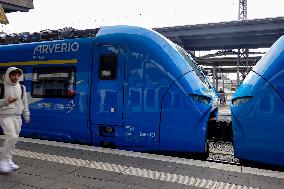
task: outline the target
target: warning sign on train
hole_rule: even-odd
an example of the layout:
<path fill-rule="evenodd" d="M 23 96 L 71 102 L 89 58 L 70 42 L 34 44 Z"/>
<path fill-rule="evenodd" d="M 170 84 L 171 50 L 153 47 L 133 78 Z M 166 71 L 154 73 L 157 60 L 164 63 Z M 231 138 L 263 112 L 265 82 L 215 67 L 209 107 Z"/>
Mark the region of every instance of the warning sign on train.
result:
<path fill-rule="evenodd" d="M 8 24 L 9 22 L 2 7 L 0 3 L 0 23 L 3 24 Z"/>

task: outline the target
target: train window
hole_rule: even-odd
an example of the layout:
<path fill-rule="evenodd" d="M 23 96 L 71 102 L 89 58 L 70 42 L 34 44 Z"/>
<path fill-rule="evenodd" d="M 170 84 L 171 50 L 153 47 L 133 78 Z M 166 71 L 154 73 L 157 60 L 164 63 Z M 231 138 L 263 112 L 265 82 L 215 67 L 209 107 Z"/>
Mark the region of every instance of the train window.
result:
<path fill-rule="evenodd" d="M 4 81 L 6 70 L 7 69 L 1 68 L 0 71 L 0 82 L 3 83 Z"/>
<path fill-rule="evenodd" d="M 76 74 L 75 67 L 43 67 L 41 68 L 34 68 L 33 72 L 32 87 L 32 94 L 31 92 L 32 97 L 39 98 L 73 98 L 75 95 L 75 76 Z"/>
<path fill-rule="evenodd" d="M 100 55 L 99 73 L 98 75 L 100 80 L 114 80 L 116 79 L 117 65 L 117 54 L 109 54 L 105 55 Z"/>

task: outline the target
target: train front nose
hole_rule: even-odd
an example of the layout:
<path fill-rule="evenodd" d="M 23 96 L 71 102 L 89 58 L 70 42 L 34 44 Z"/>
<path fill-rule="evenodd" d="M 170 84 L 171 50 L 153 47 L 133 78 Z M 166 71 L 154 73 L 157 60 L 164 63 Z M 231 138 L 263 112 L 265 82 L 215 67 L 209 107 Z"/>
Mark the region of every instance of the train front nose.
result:
<path fill-rule="evenodd" d="M 234 149 L 236 157 L 243 159 L 250 156 L 250 150 L 252 147 L 251 145 L 255 144 L 254 140 L 255 136 L 260 136 L 260 130 L 256 129 L 256 125 L 258 125 L 260 120 L 259 115 L 263 115 L 259 111 L 261 106 L 264 102 L 264 97 L 262 91 L 266 91 L 268 87 L 266 86 L 269 84 L 258 75 L 253 72 L 251 72 L 244 81 L 238 88 L 238 89 L 232 98 L 230 106 L 231 110 L 232 119 L 233 139 Z"/>
<path fill-rule="evenodd" d="M 273 86 L 259 75 L 254 72 L 250 72 L 250 73 L 245 80 L 240 86 L 232 99 L 231 104 L 233 135 L 233 140 L 235 155 L 237 158 L 279 165 L 284 165 L 284 126 L 283 122 L 284 116 L 284 109 L 282 100 L 277 91 Z"/>

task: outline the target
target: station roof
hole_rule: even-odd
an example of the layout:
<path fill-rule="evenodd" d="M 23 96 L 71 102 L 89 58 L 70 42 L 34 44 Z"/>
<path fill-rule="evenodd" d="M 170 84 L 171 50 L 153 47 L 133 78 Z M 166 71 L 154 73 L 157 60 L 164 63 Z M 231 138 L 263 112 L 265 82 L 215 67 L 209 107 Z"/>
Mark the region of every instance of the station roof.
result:
<path fill-rule="evenodd" d="M 169 27 L 159 28 L 154 28 L 154 30 L 160 33 L 174 42 L 183 47 L 186 51 L 207 50 L 234 49 L 243 48 L 266 48 L 271 46 L 280 36 L 284 35 L 284 17 L 278 17 L 276 18 L 270 18 L 249 20 L 235 21 L 215 23 L 204 24 L 190 25 Z"/>
<path fill-rule="evenodd" d="M 16 11 L 24 12 L 28 12 L 29 10 L 34 8 L 33 4 L 33 0 L 0 0 L 0 4 L 1 4 L 5 12 L 5 13 L 18 12 Z"/>
<path fill-rule="evenodd" d="M 237 64 L 238 58 L 234 57 L 222 57 L 220 58 L 197 58 L 198 65 L 199 64 L 205 66 L 236 66 Z M 248 66 L 254 66 L 257 62 L 257 61 L 261 59 L 261 56 L 256 56 L 254 57 L 248 57 L 247 59 L 243 57 L 242 56 L 239 60 L 240 62 L 240 66 L 246 63 L 246 61 L 248 62 Z"/>
<path fill-rule="evenodd" d="M 237 67 L 235 66 L 233 67 L 217 67 L 216 70 L 217 73 L 237 73 Z M 243 67 L 239 67 L 239 69 L 240 73 L 244 73 L 247 69 L 248 68 L 241 66 Z M 211 72 L 212 68 L 205 68 L 205 70 L 210 70 Z"/>

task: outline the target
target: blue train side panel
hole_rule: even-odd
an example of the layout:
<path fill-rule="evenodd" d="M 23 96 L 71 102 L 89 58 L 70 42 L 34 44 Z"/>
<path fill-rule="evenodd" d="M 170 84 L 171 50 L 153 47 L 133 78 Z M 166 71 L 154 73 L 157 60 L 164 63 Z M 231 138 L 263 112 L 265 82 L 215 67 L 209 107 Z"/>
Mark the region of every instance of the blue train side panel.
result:
<path fill-rule="evenodd" d="M 65 40 L 6 46 L 0 47 L 0 65 L 7 67 L 13 65 L 23 68 L 25 73 L 25 84 L 31 94 L 29 99 L 32 121 L 29 126 L 24 125 L 22 135 L 32 137 L 69 142 L 76 142 L 97 145 L 112 144 L 119 148 L 137 150 L 199 152 L 205 152 L 207 145 L 207 123 L 210 115 L 215 110 L 213 106 L 216 94 L 191 58 L 185 51 L 154 31 L 137 27 L 123 26 L 101 27 L 95 38 Z M 40 69 L 51 69 L 56 70 L 71 68 L 68 76 L 74 78 L 68 84 L 67 96 L 63 98 L 55 98 L 51 96 L 44 98 L 37 97 L 34 93 L 41 93 L 41 87 L 37 87 L 37 78 L 42 77 L 41 82 L 46 82 L 54 76 L 47 71 L 36 72 Z M 65 77 L 66 73 L 62 71 L 55 77 Z M 55 89 L 52 85 L 46 93 Z M 73 92 L 77 92 L 75 96 L 70 96 Z"/>
<path fill-rule="evenodd" d="M 232 100 L 231 108 L 232 114 L 233 134 L 234 148 L 236 157 L 243 159 L 261 162 L 280 166 L 284 167 L 284 126 L 283 122 L 284 116 L 283 89 L 284 69 L 283 63 L 284 59 L 284 39 L 282 36 L 271 48 L 262 59 L 261 59 L 239 87 Z"/>
<path fill-rule="evenodd" d="M 105 126 L 94 121 L 93 130 L 94 136 L 93 141 L 97 144 L 108 142 L 113 143 L 119 147 L 134 150 L 192 151 L 197 152 L 204 152 L 206 145 L 207 122 L 212 108 L 214 92 L 209 90 L 208 85 L 202 82 L 194 72 L 192 68 L 185 59 L 169 41 L 158 34 L 152 31 L 136 27 L 119 26 L 115 27 L 105 27 L 100 30 L 95 40 L 96 44 L 104 45 L 110 44 L 113 46 L 121 46 L 121 56 L 124 60 L 123 70 L 124 74 L 123 93 L 124 108 L 122 113 L 123 123 L 115 124 L 111 130 L 116 130 L 115 134 L 108 136 L 101 132 Z M 210 99 L 205 103 L 198 101 L 198 96 Z M 101 95 L 100 99 L 105 98 Z M 193 97 L 190 95 L 197 95 Z"/>
<path fill-rule="evenodd" d="M 23 126 L 21 135 L 28 137 L 33 137 L 53 140 L 70 142 L 91 143 L 91 133 L 90 131 L 88 107 L 89 101 L 89 79 L 90 74 L 89 71 L 92 59 L 92 40 L 84 39 L 78 39 L 74 40 L 70 40 L 46 42 L 25 44 L 9 45 L 0 47 L 1 59 L 0 67 L 17 66 L 23 69 L 25 73 L 25 82 L 28 92 L 29 107 L 30 107 L 32 121 L 29 126 L 24 124 Z M 75 67 L 77 75 L 76 76 L 76 94 L 74 98 L 31 98 L 31 92 L 33 76 L 33 70 L 36 68 L 43 68 L 51 67 L 56 68 L 61 67 Z"/>

